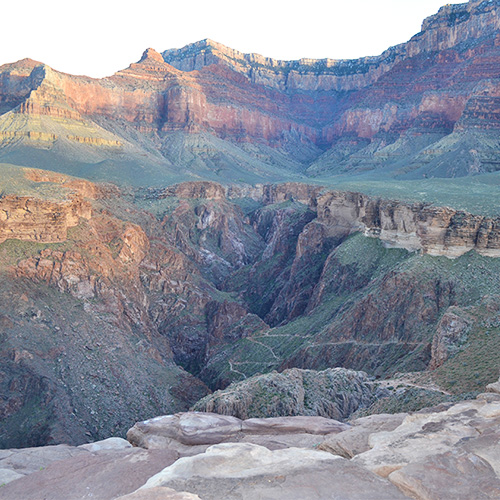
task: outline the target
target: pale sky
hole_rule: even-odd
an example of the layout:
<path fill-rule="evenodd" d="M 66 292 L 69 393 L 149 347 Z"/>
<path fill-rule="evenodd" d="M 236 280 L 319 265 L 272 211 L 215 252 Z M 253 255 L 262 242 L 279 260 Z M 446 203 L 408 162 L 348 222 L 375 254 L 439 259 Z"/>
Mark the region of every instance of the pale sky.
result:
<path fill-rule="evenodd" d="M 2 27 L 0 31 L 0 65 L 27 57 L 43 62 L 60 71 L 97 77 L 108 76 L 138 60 L 145 49 L 151 47 L 161 52 L 170 48 L 178 48 L 207 37 L 242 52 L 253 52 L 278 59 L 323 58 L 345 59 L 379 54 L 389 47 L 406 41 L 419 31 L 424 18 L 435 13 L 444 3 L 464 3 L 460 1 L 440 0 L 311 0 L 299 2 L 295 0 L 254 0 L 250 3 L 236 0 L 91 0 L 80 1 L 56 0 L 9 0 L 2 4 Z"/>

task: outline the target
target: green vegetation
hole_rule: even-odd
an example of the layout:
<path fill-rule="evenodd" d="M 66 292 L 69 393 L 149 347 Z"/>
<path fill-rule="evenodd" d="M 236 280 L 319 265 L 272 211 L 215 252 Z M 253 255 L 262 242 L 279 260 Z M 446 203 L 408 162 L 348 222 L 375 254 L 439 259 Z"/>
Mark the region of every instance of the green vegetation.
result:
<path fill-rule="evenodd" d="M 27 197 L 34 197 L 48 200 L 61 201 L 67 199 L 68 194 L 72 191 L 58 183 L 50 182 L 35 182 L 26 177 L 26 173 L 31 169 L 4 163 L 0 163 L 0 189 L 1 197 L 7 195 L 13 195 Z"/>
<path fill-rule="evenodd" d="M 70 242 L 60 243 L 56 243 L 50 244 L 25 241 L 14 239 L 10 239 L 0 244 L 0 268 L 6 268 L 9 266 L 17 264 L 20 261 L 27 258 L 38 256 L 43 249 L 49 248 L 55 250 L 65 250 L 70 246 Z"/>
<path fill-rule="evenodd" d="M 306 359 L 305 363 L 314 363 L 315 370 L 340 365 L 348 358 L 350 366 L 383 377 L 398 371 L 425 370 L 430 358 L 430 345 L 438 321 L 449 305 L 457 304 L 463 307 L 472 307 L 479 303 L 485 295 L 500 295 L 500 259 L 491 259 L 472 252 L 454 260 L 408 252 L 404 250 L 384 248 L 379 240 L 356 234 L 347 239 L 335 249 L 327 264 L 331 282 L 323 282 L 323 295 L 320 302 L 310 313 L 281 326 L 252 335 L 224 348 L 209 361 L 208 370 L 217 377 L 237 380 L 279 368 L 285 361 Z M 436 372 L 434 377 L 438 385 L 456 394 L 480 390 L 488 383 L 498 379 L 498 350 L 500 346 L 500 330 L 496 327 L 471 333 L 463 351 Z M 382 301 L 374 306 L 385 319 L 381 322 L 377 320 L 377 330 L 351 322 L 353 317 L 361 314 L 360 321 L 366 321 L 362 315 L 366 304 L 372 304 L 378 300 Z M 388 325 L 394 325 L 398 335 L 387 333 L 392 337 L 385 341 L 381 340 Z M 407 311 L 414 304 L 419 304 L 414 314 Z M 350 337 L 344 337 L 352 324 L 354 328 Z M 399 311 L 398 304 L 405 310 Z"/>
<path fill-rule="evenodd" d="M 409 202 L 423 202 L 438 206 L 448 206 L 457 210 L 462 210 L 475 214 L 493 217 L 500 216 L 500 204 L 498 197 L 500 186 L 500 172 L 456 178 L 437 178 L 417 180 L 407 180 L 403 181 L 391 179 L 377 180 L 363 179 L 359 176 L 348 178 L 333 178 L 324 184 L 338 190 L 358 192 L 391 200 L 399 200 Z"/>
<path fill-rule="evenodd" d="M 475 321 L 466 342 L 455 356 L 448 360 L 440 367 L 431 373 L 426 375 L 424 379 L 430 379 L 446 390 L 454 394 L 460 394 L 472 391 L 483 391 L 487 384 L 497 381 L 500 375 L 499 355 L 500 349 L 500 317 L 497 306 L 499 296 L 486 299 L 487 303 L 478 307 L 468 308 L 467 312 L 474 317 Z"/>
<path fill-rule="evenodd" d="M 375 414 L 385 413 L 390 414 L 411 412 L 415 412 L 426 408 L 430 408 L 446 402 L 457 402 L 466 399 L 472 399 L 476 397 L 477 393 L 462 394 L 458 396 L 452 396 L 436 391 L 419 388 L 407 388 L 395 390 L 391 396 L 381 398 L 367 408 L 359 410 L 352 415 L 351 419 L 359 418 Z"/>

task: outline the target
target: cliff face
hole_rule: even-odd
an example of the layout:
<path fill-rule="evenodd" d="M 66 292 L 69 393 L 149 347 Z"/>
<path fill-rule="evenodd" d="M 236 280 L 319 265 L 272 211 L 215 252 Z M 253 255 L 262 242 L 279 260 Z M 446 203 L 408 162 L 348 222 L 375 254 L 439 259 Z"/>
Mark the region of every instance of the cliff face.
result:
<path fill-rule="evenodd" d="M 318 221 L 326 225 L 333 234 L 345 236 L 355 231 L 360 231 L 369 236 L 378 238 L 389 247 L 418 251 L 436 256 L 440 255 L 455 258 L 475 249 L 479 254 L 491 257 L 500 257 L 500 242 L 498 238 L 498 230 L 500 222 L 497 218 L 490 218 L 469 214 L 451 209 L 420 204 L 410 204 L 373 199 L 363 195 L 352 193 L 328 193 L 318 198 Z"/>
<path fill-rule="evenodd" d="M 11 238 L 49 243 L 66 240 L 67 229 L 77 225 L 81 217 L 89 219 L 91 215 L 91 209 L 88 203 L 80 199 L 75 199 L 67 202 L 55 203 L 20 197 L 10 196 L 2 198 L 0 202 L 0 243 Z"/>
<path fill-rule="evenodd" d="M 248 197 L 268 205 L 292 201 L 296 201 L 307 206 L 317 214 L 313 224 L 321 225 L 322 229 L 307 228 L 310 234 L 299 241 L 298 251 L 301 255 L 301 244 L 312 244 L 316 231 L 323 231 L 324 235 L 319 239 L 330 238 L 342 239 L 356 232 L 360 232 L 369 237 L 380 239 L 386 247 L 405 249 L 409 251 L 419 251 L 425 254 L 455 258 L 473 250 L 484 256 L 493 257 L 500 257 L 500 241 L 498 237 L 499 219 L 475 215 L 445 207 L 438 207 L 423 203 L 412 204 L 399 201 L 385 200 L 358 193 L 334 191 L 298 183 L 287 183 L 276 185 L 260 185 L 250 188 L 231 187 L 227 189 L 227 197 L 234 198 Z"/>
<path fill-rule="evenodd" d="M 389 71 L 401 61 L 421 54 L 447 50 L 461 43 L 492 35 L 499 29 L 500 23 L 495 3 L 482 0 L 474 0 L 469 3 L 443 6 L 437 14 L 424 20 L 421 32 L 414 36 L 409 42 L 390 48 L 379 56 L 362 58 L 357 60 L 343 60 L 327 59 L 317 60 L 304 58 L 297 61 L 287 61 L 277 60 L 256 54 L 245 54 L 208 39 L 187 46 L 181 49 L 171 49 L 162 53 L 163 59 L 173 66 L 183 71 L 195 71 L 211 65 L 226 65 L 245 75 L 255 83 L 274 87 L 281 90 L 332 91 L 358 90 L 376 82 L 382 75 Z"/>
<path fill-rule="evenodd" d="M 40 63 L 26 60 L 0 67 L 0 148 L 11 154 L 24 148 L 53 150 L 66 159 L 78 149 L 82 161 L 117 161 L 124 152 L 136 165 L 145 159 L 161 171 L 157 164 L 187 166 L 186 179 L 191 174 L 192 158 L 179 156 L 176 134 L 209 134 L 223 141 L 211 144 L 193 145 L 192 152 L 198 158 L 203 158 L 209 168 L 204 174 L 208 178 L 216 178 L 214 172 L 230 170 L 244 155 L 251 164 L 252 180 L 276 174 L 275 165 L 283 166 L 282 179 L 298 171 L 315 175 L 364 171 L 390 164 L 398 166 L 393 175 L 450 177 L 496 170 L 495 156 L 499 148 L 495 137 L 476 135 L 497 129 L 499 61 L 500 55 L 498 1 L 472 0 L 467 4 L 445 6 L 435 15 L 424 21 L 421 32 L 406 43 L 390 48 L 379 56 L 346 61 L 329 59 L 319 60 L 279 61 L 253 54 L 244 54 L 207 39 L 160 55 L 152 49 L 146 50 L 138 62 L 108 78 L 98 80 L 59 73 Z M 224 157 L 228 150 L 233 153 L 229 162 Z M 250 142 L 254 149 L 243 146 Z"/>

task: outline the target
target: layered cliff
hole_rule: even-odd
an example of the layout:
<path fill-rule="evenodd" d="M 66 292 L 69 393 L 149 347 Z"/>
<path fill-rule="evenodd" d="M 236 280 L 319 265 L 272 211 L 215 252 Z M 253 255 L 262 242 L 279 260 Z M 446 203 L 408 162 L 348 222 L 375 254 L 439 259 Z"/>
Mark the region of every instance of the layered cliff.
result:
<path fill-rule="evenodd" d="M 13 238 L 23 240 L 36 241 L 49 243 L 66 240 L 68 228 L 76 226 L 79 222 L 80 216 L 87 219 L 91 218 L 91 209 L 89 203 L 77 198 L 69 201 L 58 203 L 14 196 L 4 196 L 0 201 L 0 242 Z"/>
<path fill-rule="evenodd" d="M 271 86 L 281 90 L 294 91 L 300 90 L 311 91 L 341 91 L 358 90 L 376 82 L 381 76 L 405 59 L 417 56 L 421 54 L 447 50 L 461 43 L 476 42 L 478 38 L 494 36 L 500 27 L 500 22 L 495 2 L 480 0 L 474 0 L 466 4 L 448 5 L 441 8 L 438 13 L 424 20 L 421 31 L 408 42 L 392 47 L 379 56 L 367 57 L 356 60 L 325 59 L 317 60 L 304 58 L 296 61 L 288 61 L 278 60 L 252 53 L 245 54 L 209 39 L 202 40 L 179 49 L 171 49 L 162 53 L 163 59 L 173 66 L 183 71 L 195 71 L 214 64 L 228 66 L 245 75 L 255 83 Z"/>
<path fill-rule="evenodd" d="M 378 238 L 388 247 L 401 248 L 412 251 L 421 251 L 430 255 L 455 258 L 472 250 L 489 257 L 500 257 L 499 219 L 473 215 L 448 208 L 436 207 L 423 204 L 411 204 L 370 198 L 360 194 L 331 192 L 318 198 L 318 222 L 326 225 L 333 234 L 345 236 L 359 230 L 366 235 Z"/>
<path fill-rule="evenodd" d="M 146 185 L 199 178 L 255 182 L 297 179 L 302 176 L 353 175 L 383 168 L 385 177 L 452 177 L 496 171 L 500 145 L 494 133 L 497 127 L 499 62 L 500 56 L 498 2 L 473 0 L 466 4 L 446 6 L 423 23 L 421 32 L 408 41 L 377 56 L 348 61 L 326 60 L 279 61 L 253 54 L 244 54 L 207 39 L 163 54 L 147 48 L 140 60 L 112 76 L 99 80 L 60 73 L 39 62 L 25 60 L 0 67 L 0 157 L 31 166 L 56 169 L 97 179 Z M 96 168 L 103 161 L 106 168 Z"/>

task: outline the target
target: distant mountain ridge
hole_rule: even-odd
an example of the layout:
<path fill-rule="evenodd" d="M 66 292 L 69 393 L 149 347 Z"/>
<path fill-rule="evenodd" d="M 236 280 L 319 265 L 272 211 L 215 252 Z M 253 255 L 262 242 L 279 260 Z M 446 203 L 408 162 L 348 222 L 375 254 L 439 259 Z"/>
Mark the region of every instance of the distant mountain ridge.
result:
<path fill-rule="evenodd" d="M 500 0 L 472 0 L 465 4 L 447 5 L 423 22 L 422 30 L 409 41 L 391 48 L 380 55 L 353 60 L 317 60 L 279 61 L 254 54 L 244 54 L 208 39 L 161 53 L 148 48 L 139 61 L 107 78 L 99 79 L 64 74 L 29 59 L 0 67 L 0 162 L 55 170 L 92 179 L 139 185 L 163 185 L 184 180 L 210 179 L 228 183 L 247 183 L 301 180 L 313 177 L 326 184 L 335 176 L 415 179 L 430 177 L 456 177 L 497 171 L 500 163 L 500 140 L 497 133 L 500 121 Z"/>

